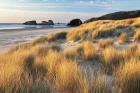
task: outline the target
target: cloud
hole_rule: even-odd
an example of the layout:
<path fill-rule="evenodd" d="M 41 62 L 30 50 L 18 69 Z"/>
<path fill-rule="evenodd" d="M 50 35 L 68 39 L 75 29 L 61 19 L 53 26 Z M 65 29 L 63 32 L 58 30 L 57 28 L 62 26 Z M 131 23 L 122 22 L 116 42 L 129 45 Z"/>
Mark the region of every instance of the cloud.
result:
<path fill-rule="evenodd" d="M 84 20 L 89 18 L 91 17 L 100 16 L 100 15 L 112 12 L 123 10 L 135 9 L 139 9 L 139 5 L 140 1 L 138 0 L 129 1 L 127 0 L 0 0 L 0 13 L 1 13 L 0 17 L 0 21 L 3 20 L 11 20 L 12 22 L 14 21 L 23 22 L 23 20 L 27 20 L 36 19 L 39 21 L 43 20 L 44 19 L 53 19 L 57 21 L 68 21 L 73 18 L 80 18 Z M 132 6 L 133 3 L 133 8 Z"/>
<path fill-rule="evenodd" d="M 48 11 L 48 10 L 53 11 L 69 11 L 71 9 L 76 8 L 72 11 L 77 10 L 79 10 L 85 8 L 106 8 L 106 10 L 109 6 L 109 9 L 112 5 L 112 0 L 70 0 L 72 1 L 68 0 L 0 0 L 1 1 L 0 6 L 0 8 L 9 9 L 7 8 L 13 9 L 17 8 L 20 9 L 24 9 L 22 8 L 29 10 L 37 10 L 39 9 L 41 11 L 45 10 Z M 12 2 L 10 3 L 7 2 Z M 77 12 L 79 11 L 74 11 Z"/>

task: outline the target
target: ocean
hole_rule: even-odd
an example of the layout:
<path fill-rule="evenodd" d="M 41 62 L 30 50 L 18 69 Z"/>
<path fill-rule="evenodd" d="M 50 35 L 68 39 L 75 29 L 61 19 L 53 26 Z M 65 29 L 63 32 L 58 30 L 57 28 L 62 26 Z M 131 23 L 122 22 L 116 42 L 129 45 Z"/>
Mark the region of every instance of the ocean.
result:
<path fill-rule="evenodd" d="M 16 30 L 21 29 L 19 30 L 26 29 L 43 29 L 46 28 L 44 29 L 49 28 L 62 28 L 67 27 L 66 24 L 62 24 L 48 25 L 25 25 L 18 23 L 0 23 L 0 30 Z"/>

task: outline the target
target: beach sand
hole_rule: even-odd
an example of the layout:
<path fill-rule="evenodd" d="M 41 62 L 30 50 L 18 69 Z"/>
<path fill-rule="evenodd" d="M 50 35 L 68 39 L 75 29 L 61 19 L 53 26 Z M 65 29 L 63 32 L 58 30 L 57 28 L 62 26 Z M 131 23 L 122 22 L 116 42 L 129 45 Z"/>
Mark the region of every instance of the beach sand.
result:
<path fill-rule="evenodd" d="M 30 30 L 32 29 L 28 30 L 29 29 L 23 30 L 0 30 L 0 51 L 4 51 L 18 44 L 30 41 L 35 39 L 36 38 L 40 37 L 41 36 L 47 35 L 48 33 L 57 32 L 69 31 L 74 28 L 70 28 L 66 27 L 68 28 L 54 28 L 42 29 L 38 29 L 34 30 L 36 29 Z"/>

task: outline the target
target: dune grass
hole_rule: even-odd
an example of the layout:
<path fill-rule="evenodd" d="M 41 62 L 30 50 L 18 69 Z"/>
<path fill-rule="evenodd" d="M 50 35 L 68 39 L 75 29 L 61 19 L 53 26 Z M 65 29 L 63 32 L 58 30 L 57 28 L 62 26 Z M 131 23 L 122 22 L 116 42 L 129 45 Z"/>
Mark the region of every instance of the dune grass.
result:
<path fill-rule="evenodd" d="M 139 93 L 140 87 L 140 63 L 139 65 L 140 57 L 140 50 L 139 43 L 136 41 L 134 45 L 132 40 L 128 47 L 118 48 L 115 42 L 119 39 L 123 42 L 127 42 L 127 38 L 139 41 L 139 27 L 140 23 L 139 22 L 139 17 L 134 19 L 130 19 L 115 21 L 98 21 L 84 24 L 77 28 L 73 31 L 69 32 L 62 32 L 48 35 L 40 38 L 32 42 L 22 44 L 15 47 L 6 52 L 0 53 L 0 93 Z M 133 28 L 134 32 L 134 37 L 132 38 L 129 32 L 123 29 L 128 27 Z M 70 44 L 66 47 L 61 47 L 61 44 L 57 45 L 61 40 L 66 42 L 66 44 Z M 70 42 L 66 41 L 66 39 L 69 41 L 74 41 L 81 40 L 78 42 Z M 117 36 L 121 33 L 120 37 Z"/>
<path fill-rule="evenodd" d="M 64 59 L 60 57 L 64 56 L 59 52 L 55 51 L 49 51 L 48 55 L 46 57 L 46 65 L 48 73 L 46 75 L 48 80 L 50 84 L 53 84 L 56 78 L 57 71 L 59 67 L 59 66 L 63 61 Z"/>
<path fill-rule="evenodd" d="M 1 71 L 0 90 L 2 93 L 6 93 L 8 90 L 8 93 L 12 93 L 14 90 L 14 93 L 41 93 L 45 92 L 49 93 L 50 90 L 64 92 L 69 93 L 88 93 L 89 89 L 87 85 L 86 78 L 83 77 L 78 67 L 77 63 L 73 60 L 64 56 L 63 52 L 61 52 L 54 50 L 50 47 L 47 47 L 42 45 L 38 45 L 31 48 L 30 51 L 28 49 L 18 49 L 11 53 L 7 52 L 5 54 L 1 54 L 0 57 L 0 65 L 2 66 Z M 57 88 L 56 90 L 53 88 L 48 88 L 51 86 L 56 86 Z M 13 85 L 9 85 L 10 83 L 14 83 L 14 87 Z M 10 55 L 9 59 L 6 58 Z"/>
<path fill-rule="evenodd" d="M 33 44 L 45 43 L 46 42 L 51 42 L 59 40 L 63 40 L 66 39 L 67 32 L 58 32 L 56 33 L 51 33 L 46 36 L 43 36 L 33 41 Z"/>
<path fill-rule="evenodd" d="M 135 29 L 134 40 L 135 41 L 140 41 L 140 29 Z"/>
<path fill-rule="evenodd" d="M 106 77 L 103 75 L 99 75 L 101 74 L 97 75 L 96 78 L 95 76 L 92 82 L 91 88 L 89 93 L 106 93 L 110 92 L 110 89 L 108 84 L 107 83 Z"/>
<path fill-rule="evenodd" d="M 103 87 L 98 87 L 104 82 L 100 83 L 98 81 L 96 85 L 94 85 L 95 81 L 93 85 L 95 89 L 93 89 L 89 86 L 87 82 L 88 80 L 85 75 L 82 74 L 76 61 L 72 58 L 67 58 L 67 57 L 63 51 L 57 50 L 57 48 L 53 48 L 52 46 L 36 45 L 34 46 L 29 46 L 32 48 L 27 47 L 12 49 L 12 51 L 3 53 L 0 54 L 0 74 L 1 72 L 0 79 L 0 92 L 3 93 L 47 93 L 51 93 L 50 91 L 54 92 L 69 93 L 93 93 L 89 91 L 95 91 L 96 89 L 97 93 L 98 93 L 99 89 L 105 88 Z M 93 43 L 89 41 L 86 41 L 87 44 L 92 46 Z M 102 93 L 104 92 L 99 92 Z"/>
<path fill-rule="evenodd" d="M 138 44 L 137 43 L 133 43 L 130 45 L 125 49 L 121 51 L 122 53 L 123 60 L 129 61 L 129 60 L 134 58 L 139 59 L 140 57 L 140 48 Z"/>
<path fill-rule="evenodd" d="M 96 56 L 96 54 L 97 50 L 93 44 L 93 42 L 87 40 L 83 42 L 82 45 L 82 51 L 83 49 L 82 55 L 85 61 L 86 59 L 88 61 L 89 60 L 93 60 Z"/>
<path fill-rule="evenodd" d="M 128 33 L 122 32 L 119 37 L 118 40 L 120 43 L 124 43 L 128 41 L 129 40 L 127 34 Z"/>
<path fill-rule="evenodd" d="M 78 59 L 80 56 L 80 52 L 78 52 L 78 47 L 73 47 L 75 48 L 68 48 L 64 49 L 64 51 L 63 52 L 65 57 L 69 59 L 74 60 Z"/>
<path fill-rule="evenodd" d="M 61 69 L 60 67 L 58 70 L 56 80 L 56 84 L 61 92 L 62 93 L 88 93 L 88 89 L 86 83 L 86 82 L 82 77 L 79 70 L 77 65 L 76 62 L 65 62 L 62 64 L 60 64 Z"/>
<path fill-rule="evenodd" d="M 49 88 L 47 82 L 45 80 L 41 80 L 42 75 L 43 64 L 40 63 L 40 65 L 41 67 L 39 68 L 36 66 L 33 65 L 36 63 L 35 58 L 36 58 L 33 52 L 25 50 L 18 50 L 11 55 L 11 54 L 2 54 L 0 57 L 0 74 L 1 72 L 0 79 L 0 92 L 3 93 L 33 93 L 37 92 L 40 93 L 49 92 Z M 46 71 L 46 69 L 43 70 Z M 39 74 L 40 72 L 42 74 Z M 35 81 L 38 80 L 40 81 Z M 39 78 L 38 76 L 39 75 Z"/>
<path fill-rule="evenodd" d="M 118 90 L 122 91 L 119 93 L 139 93 L 140 91 L 140 65 L 139 61 L 138 61 L 134 59 L 131 60 L 124 65 L 121 65 L 119 69 L 117 70 L 115 74 L 116 78 L 114 79 L 116 79 L 116 83 L 119 89 Z"/>
<path fill-rule="evenodd" d="M 114 21 L 115 20 L 105 21 L 97 21 L 84 24 L 70 32 L 68 32 L 67 36 L 67 40 L 70 41 L 76 41 L 80 40 L 84 37 L 85 37 L 87 33 L 91 34 L 92 38 L 94 39 L 101 38 L 105 38 L 109 37 L 118 36 L 121 32 L 126 31 L 127 28 L 132 28 L 139 27 L 140 25 L 139 21 L 140 19 L 140 18 L 132 18 L 134 19 L 129 19 Z M 128 30 L 127 32 L 129 32 Z M 132 32 L 131 30 L 130 32 Z"/>
<path fill-rule="evenodd" d="M 105 39 L 101 39 L 98 43 L 98 47 L 101 48 L 105 48 L 111 46 L 113 46 L 113 42 L 114 44 L 113 40 Z"/>
<path fill-rule="evenodd" d="M 101 55 L 102 57 L 102 61 L 105 66 L 105 69 L 107 73 L 112 73 L 119 65 L 122 61 L 123 59 L 121 52 L 113 47 L 108 47 L 104 50 L 103 51 Z"/>

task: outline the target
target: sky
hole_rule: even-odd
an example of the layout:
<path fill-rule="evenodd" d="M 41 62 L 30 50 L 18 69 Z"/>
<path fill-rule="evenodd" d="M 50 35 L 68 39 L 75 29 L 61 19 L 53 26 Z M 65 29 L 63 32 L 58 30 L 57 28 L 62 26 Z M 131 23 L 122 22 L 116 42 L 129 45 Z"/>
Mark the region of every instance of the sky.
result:
<path fill-rule="evenodd" d="M 78 18 L 82 19 L 83 21 L 88 19 L 92 17 L 95 17 L 100 16 L 105 14 L 114 12 L 119 11 L 140 10 L 140 0 L 0 0 L 0 23 L 19 23 L 30 20 L 37 20 L 38 22 L 51 19 L 55 21 L 53 22 L 61 22 L 65 23 L 70 21 L 71 19 Z"/>

